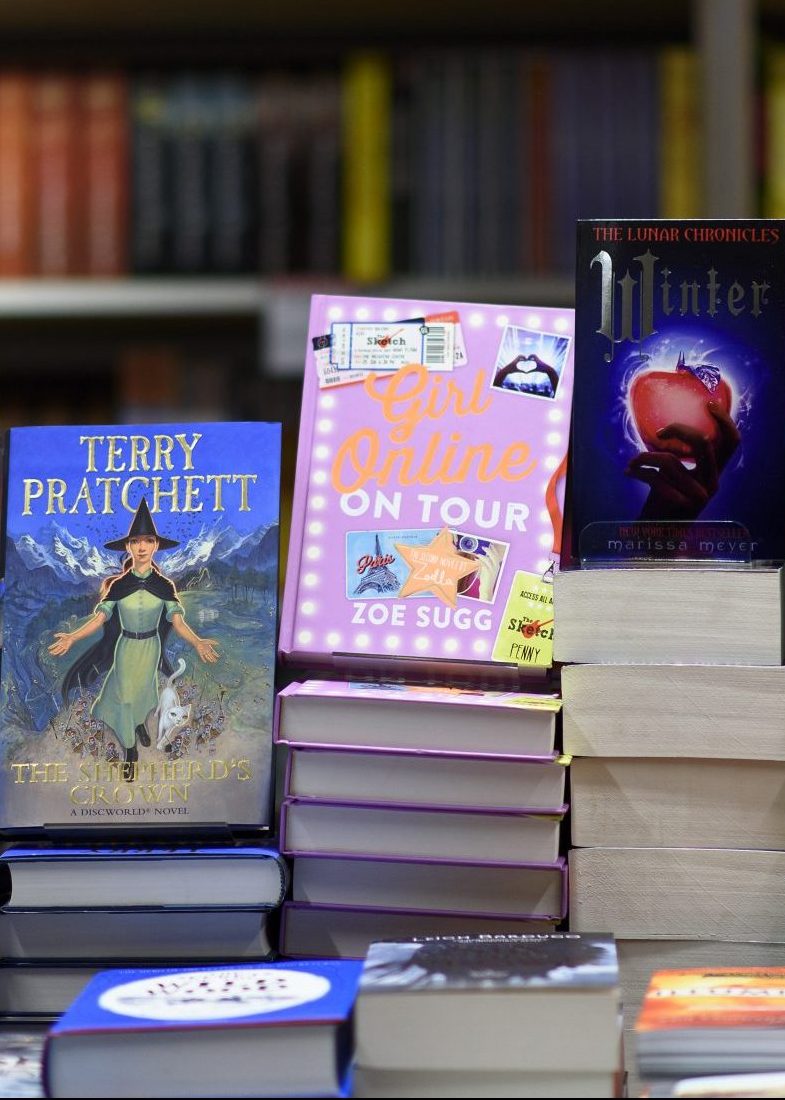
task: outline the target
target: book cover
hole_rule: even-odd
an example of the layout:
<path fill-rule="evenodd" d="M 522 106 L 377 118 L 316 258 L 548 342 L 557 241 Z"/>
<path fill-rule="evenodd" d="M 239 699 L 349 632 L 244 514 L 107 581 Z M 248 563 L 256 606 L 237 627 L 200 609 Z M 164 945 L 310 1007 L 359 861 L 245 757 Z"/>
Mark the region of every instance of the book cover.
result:
<path fill-rule="evenodd" d="M 629 558 L 718 560 L 781 560 L 785 555 L 785 513 L 771 505 L 785 490 L 785 465 L 780 425 L 785 407 L 785 375 L 779 367 L 785 333 L 785 223 L 774 221 L 680 221 L 590 220 L 579 222 L 576 315 L 577 360 L 573 430 L 571 507 L 574 557 L 619 562 Z"/>
<path fill-rule="evenodd" d="M 780 1032 L 785 1024 L 785 967 L 770 966 L 730 967 L 719 966 L 711 968 L 689 968 L 681 970 L 659 970 L 652 975 L 635 1027 L 637 1033 L 682 1030 L 705 1034 L 707 1029 L 775 1029 Z"/>
<path fill-rule="evenodd" d="M 241 1020 L 243 1027 L 313 1023 L 334 1023 L 348 1018 L 353 1007 L 362 964 L 352 960 L 282 961 L 263 965 L 245 964 L 233 967 L 120 969 L 98 974 L 50 1032 L 52 1038 L 75 1032 L 151 1029 L 230 1027 Z"/>
<path fill-rule="evenodd" d="M 381 941 L 370 944 L 359 985 L 363 994 L 401 989 L 476 990 L 519 990 L 523 988 L 606 988 L 618 985 L 619 979 L 615 940 L 610 934 L 582 935 L 567 933 L 508 933 L 421 937 L 397 942 Z"/>
<path fill-rule="evenodd" d="M 521 671 L 548 668 L 553 633 L 550 577 L 559 560 L 563 482 L 571 404 L 573 314 L 570 309 L 539 309 L 407 300 L 314 296 L 310 318 L 287 580 L 279 649 L 284 660 L 309 665 L 387 671 L 406 667 L 408 675 L 450 673 L 517 682 Z"/>
<path fill-rule="evenodd" d="M 166 1091 L 169 1096 L 223 1095 L 240 1096 L 349 1095 L 344 1080 L 351 1053 L 351 1019 L 362 963 L 349 960 L 316 960 L 201 968 L 129 969 L 98 973 L 49 1032 L 45 1043 L 43 1073 L 48 1096 L 103 1096 L 108 1072 L 117 1078 L 118 1096 L 151 1096 L 161 1089 L 161 1080 L 167 1079 Z"/>
<path fill-rule="evenodd" d="M 7 829 L 102 825 L 269 826 L 275 628 L 276 624 L 280 430 L 279 424 L 225 423 L 20 428 L 9 431 L 5 551 L 4 645 L 0 689 L 2 724 L 2 826 Z"/>

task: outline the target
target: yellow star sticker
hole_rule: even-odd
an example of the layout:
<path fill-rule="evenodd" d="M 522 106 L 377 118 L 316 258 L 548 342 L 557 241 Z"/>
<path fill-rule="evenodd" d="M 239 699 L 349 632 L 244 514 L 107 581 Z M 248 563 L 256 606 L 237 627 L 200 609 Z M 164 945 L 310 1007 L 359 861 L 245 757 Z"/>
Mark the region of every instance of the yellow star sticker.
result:
<path fill-rule="evenodd" d="M 445 526 L 430 544 L 423 546 L 411 546 L 403 544 L 395 544 L 396 549 L 412 570 L 400 591 L 400 597 L 431 591 L 446 604 L 454 608 L 457 604 L 457 586 L 460 579 L 477 570 L 477 561 L 465 557 L 456 551 L 450 530 Z"/>

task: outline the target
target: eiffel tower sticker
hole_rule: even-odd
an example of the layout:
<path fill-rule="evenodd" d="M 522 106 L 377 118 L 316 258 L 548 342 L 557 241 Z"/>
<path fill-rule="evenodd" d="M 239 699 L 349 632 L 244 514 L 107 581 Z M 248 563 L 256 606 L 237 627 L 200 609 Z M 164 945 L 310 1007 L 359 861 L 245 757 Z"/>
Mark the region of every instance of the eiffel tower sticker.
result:
<path fill-rule="evenodd" d="M 389 567 L 389 556 L 382 555 L 378 533 L 375 537 L 375 549 L 372 561 L 354 592 L 354 596 L 359 596 L 371 591 L 375 592 L 380 595 L 397 592 L 400 587 L 400 582 L 397 576 Z"/>

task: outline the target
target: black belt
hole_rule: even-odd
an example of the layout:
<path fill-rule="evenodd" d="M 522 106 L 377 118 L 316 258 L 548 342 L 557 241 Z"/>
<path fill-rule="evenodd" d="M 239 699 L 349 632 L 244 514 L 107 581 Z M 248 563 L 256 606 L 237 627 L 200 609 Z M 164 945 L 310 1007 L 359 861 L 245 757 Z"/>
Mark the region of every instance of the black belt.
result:
<path fill-rule="evenodd" d="M 156 628 L 152 630 L 144 632 L 135 632 L 124 629 L 122 631 L 122 636 L 130 639 L 141 640 L 155 637 L 158 633 L 158 629 Z"/>

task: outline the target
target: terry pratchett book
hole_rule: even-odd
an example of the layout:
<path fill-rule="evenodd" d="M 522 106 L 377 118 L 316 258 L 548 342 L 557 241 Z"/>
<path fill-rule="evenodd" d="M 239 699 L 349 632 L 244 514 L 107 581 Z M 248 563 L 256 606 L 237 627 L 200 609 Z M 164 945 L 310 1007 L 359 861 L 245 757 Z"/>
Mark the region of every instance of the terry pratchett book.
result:
<path fill-rule="evenodd" d="M 552 576 L 560 557 L 564 479 L 572 394 L 573 310 L 315 295 L 311 306 L 289 556 L 279 648 L 288 663 L 361 672 L 431 677 L 442 674 L 511 682 L 550 667 L 553 635 Z"/>
<path fill-rule="evenodd" d="M 785 221 L 680 221 L 588 220 L 579 222 L 576 297 L 576 367 L 570 500 L 573 558 L 621 563 L 629 559 L 672 560 L 782 561 L 785 555 L 785 442 L 782 431 L 785 403 Z"/>
<path fill-rule="evenodd" d="M 276 423 L 215 423 L 13 428 L 7 438 L 4 625 L 0 684 L 2 829 L 37 830 L 67 826 L 161 829 L 177 824 L 193 833 L 226 825 L 237 830 L 271 826 L 272 724 L 277 588 L 280 428 Z"/>

